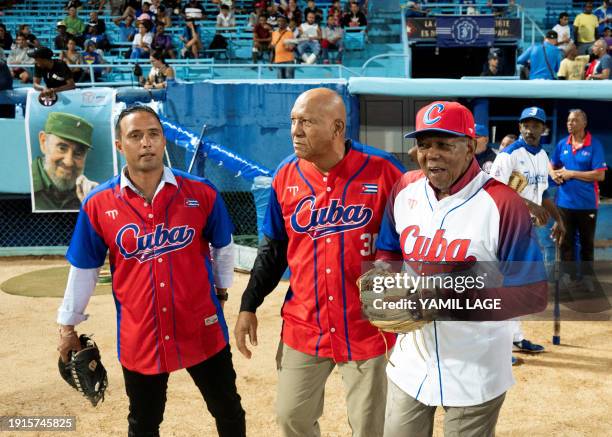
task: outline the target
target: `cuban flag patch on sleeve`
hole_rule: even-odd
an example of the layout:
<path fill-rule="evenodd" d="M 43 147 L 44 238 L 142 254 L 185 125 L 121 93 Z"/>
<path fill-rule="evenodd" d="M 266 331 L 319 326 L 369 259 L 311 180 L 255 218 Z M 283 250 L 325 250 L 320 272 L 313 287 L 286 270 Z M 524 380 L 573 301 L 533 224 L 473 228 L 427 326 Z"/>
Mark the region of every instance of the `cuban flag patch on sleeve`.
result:
<path fill-rule="evenodd" d="M 199 203 L 197 200 L 193 199 L 185 199 L 185 206 L 188 207 L 199 207 Z"/>
<path fill-rule="evenodd" d="M 362 184 L 362 194 L 376 194 L 378 191 L 378 186 L 377 184 L 369 183 L 366 183 Z"/>

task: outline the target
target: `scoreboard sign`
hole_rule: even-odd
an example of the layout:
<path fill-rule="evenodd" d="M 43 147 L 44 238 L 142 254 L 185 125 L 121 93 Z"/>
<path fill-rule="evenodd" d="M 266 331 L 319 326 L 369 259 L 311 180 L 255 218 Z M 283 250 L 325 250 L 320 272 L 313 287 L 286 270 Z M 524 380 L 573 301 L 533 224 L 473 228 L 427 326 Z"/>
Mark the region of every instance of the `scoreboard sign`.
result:
<path fill-rule="evenodd" d="M 420 17 L 418 18 L 407 18 L 407 22 L 406 29 L 409 40 L 424 41 L 435 41 L 437 38 L 437 18 Z M 495 41 L 512 41 L 521 39 L 521 28 L 520 19 L 516 18 L 495 18 Z M 454 18 L 451 16 L 446 16 L 443 18 Z M 456 16 L 457 19 L 466 16 Z"/>

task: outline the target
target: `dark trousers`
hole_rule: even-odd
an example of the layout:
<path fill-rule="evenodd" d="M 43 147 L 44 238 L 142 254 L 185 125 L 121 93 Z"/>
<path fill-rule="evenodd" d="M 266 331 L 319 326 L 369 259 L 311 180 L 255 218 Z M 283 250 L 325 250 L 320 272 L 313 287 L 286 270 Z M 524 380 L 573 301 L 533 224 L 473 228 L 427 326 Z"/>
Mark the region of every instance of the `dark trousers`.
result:
<path fill-rule="evenodd" d="M 594 260 L 594 242 L 597 214 L 597 210 L 582 210 L 559 208 L 563 217 L 564 222 L 566 229 L 566 233 L 563 239 L 560 248 L 561 254 L 561 260 L 566 267 L 563 269 L 570 274 L 571 279 L 576 279 L 576 269 L 575 263 L 568 263 L 568 261 L 575 261 L 576 231 L 579 235 L 580 247 L 580 257 L 582 273 L 590 274 L 592 261 Z"/>
<path fill-rule="evenodd" d="M 240 437 L 246 435 L 245 415 L 235 383 L 236 377 L 232 362 L 229 344 L 222 351 L 210 358 L 192 367 L 186 369 L 202 394 L 209 411 L 215 419 L 219 437 Z M 159 427 L 163 419 L 166 400 L 167 385 L 169 374 L 145 375 L 123 368 L 126 391 L 129 399 L 128 432 L 128 437 L 152 437 L 159 436 Z"/>

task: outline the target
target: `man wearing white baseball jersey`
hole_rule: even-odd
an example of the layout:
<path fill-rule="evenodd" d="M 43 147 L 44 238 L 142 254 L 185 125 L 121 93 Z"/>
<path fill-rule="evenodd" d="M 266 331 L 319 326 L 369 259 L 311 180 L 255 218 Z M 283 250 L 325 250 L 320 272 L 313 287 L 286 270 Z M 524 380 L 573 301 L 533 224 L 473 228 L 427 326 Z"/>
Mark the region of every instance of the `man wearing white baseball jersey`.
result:
<path fill-rule="evenodd" d="M 520 135 L 519 139 L 503 150 L 496 158 L 491 168 L 490 175 L 507 185 L 513 172 L 518 172 L 527 179 L 527 185 L 519 194 L 524 200 L 537 226 L 545 226 L 552 216 L 555 221 L 552 227 L 551 236 L 555 241 L 559 241 L 565 230 L 559 213 L 552 199 L 547 195 L 549 161 L 548 156 L 540 145 L 540 139 L 546 128 L 546 116 L 544 110 L 538 107 L 528 107 L 522 111 L 519 121 L 519 127 Z M 543 351 L 544 347 L 525 339 L 519 321 L 514 321 L 514 334 L 513 343 L 515 351 L 531 353 L 538 353 Z M 546 242 L 540 241 L 542 248 L 546 247 Z M 546 259 L 547 262 L 553 262 L 553 259 Z M 517 363 L 514 357 L 511 362 Z"/>
<path fill-rule="evenodd" d="M 406 136 L 417 139 L 417 156 L 421 170 L 406 173 L 395 185 L 390 195 L 377 242 L 377 258 L 385 260 L 402 259 L 407 269 L 420 270 L 466 265 L 522 265 L 532 269 L 541 265 L 541 253 L 532 233 L 532 225 L 526 205 L 515 192 L 483 172 L 474 157 L 476 146 L 473 114 L 457 102 L 438 102 L 424 106 L 417 115 L 415 131 Z M 514 383 L 510 362 L 511 352 L 507 346 L 513 337 L 510 325 L 504 318 L 541 311 L 546 307 L 547 291 L 544 270 L 540 269 L 536 274 L 506 275 L 497 291 L 505 303 L 509 300 L 513 302 L 508 312 L 484 321 L 432 321 L 416 331 L 399 335 L 387 367 L 388 389 L 384 437 L 419 437 L 432 436 L 435 410 L 439 405 L 445 409 L 444 430 L 446 436 L 494 436 L 497 419 L 507 391 Z"/>

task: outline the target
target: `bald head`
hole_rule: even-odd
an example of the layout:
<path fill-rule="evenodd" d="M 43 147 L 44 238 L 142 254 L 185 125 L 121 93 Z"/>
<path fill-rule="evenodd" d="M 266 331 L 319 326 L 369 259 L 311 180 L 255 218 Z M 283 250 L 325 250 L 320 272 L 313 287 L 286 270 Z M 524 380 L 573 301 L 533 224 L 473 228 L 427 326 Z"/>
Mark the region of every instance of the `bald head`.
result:
<path fill-rule="evenodd" d="M 307 91 L 301 94 L 296 101 L 294 105 L 303 105 L 313 109 L 312 110 L 316 113 L 323 114 L 331 120 L 340 119 L 344 124 L 346 119 L 346 111 L 344 103 L 340 95 L 331 89 L 325 88 L 316 88 Z"/>
<path fill-rule="evenodd" d="M 345 150 L 346 109 L 342 99 L 336 92 L 326 88 L 316 88 L 302 93 L 296 100 L 291 113 L 291 133 L 295 152 L 298 157 L 312 162 L 323 170 L 327 170 L 341 159 Z"/>

